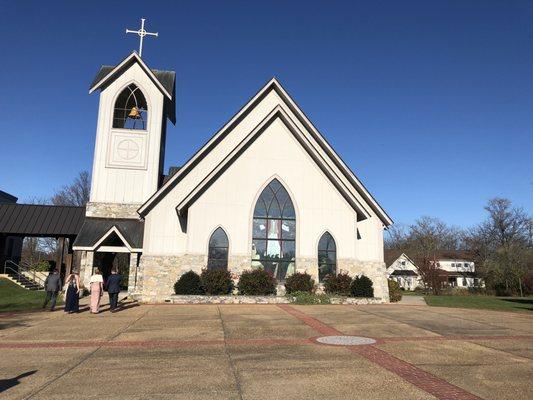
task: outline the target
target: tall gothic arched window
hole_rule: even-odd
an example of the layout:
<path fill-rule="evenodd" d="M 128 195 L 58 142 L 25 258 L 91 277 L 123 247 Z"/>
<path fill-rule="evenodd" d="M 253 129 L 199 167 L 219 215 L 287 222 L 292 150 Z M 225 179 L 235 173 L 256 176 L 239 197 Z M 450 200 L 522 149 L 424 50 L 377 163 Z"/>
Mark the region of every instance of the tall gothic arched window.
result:
<path fill-rule="evenodd" d="M 331 234 L 326 231 L 321 237 L 319 241 L 318 248 L 318 261 L 319 277 L 319 281 L 322 282 L 324 278 L 328 275 L 336 275 L 336 246 L 335 241 Z"/>
<path fill-rule="evenodd" d="M 134 84 L 130 84 L 122 91 L 115 102 L 113 116 L 113 128 L 129 129 L 136 130 L 146 130 L 148 113 L 147 104 L 145 97 L 140 89 Z"/>
<path fill-rule="evenodd" d="M 228 238 L 224 230 L 220 227 L 215 230 L 211 236 L 209 241 L 208 258 L 207 269 L 227 269 L 228 263 L 228 255 L 229 243 Z"/>
<path fill-rule="evenodd" d="M 274 178 L 262 192 L 256 203 L 253 216 L 252 257 L 252 267 L 262 267 L 273 274 L 278 281 L 284 281 L 287 276 L 295 272 L 295 242 L 296 218 L 294 206 L 287 191 L 278 180 Z"/>

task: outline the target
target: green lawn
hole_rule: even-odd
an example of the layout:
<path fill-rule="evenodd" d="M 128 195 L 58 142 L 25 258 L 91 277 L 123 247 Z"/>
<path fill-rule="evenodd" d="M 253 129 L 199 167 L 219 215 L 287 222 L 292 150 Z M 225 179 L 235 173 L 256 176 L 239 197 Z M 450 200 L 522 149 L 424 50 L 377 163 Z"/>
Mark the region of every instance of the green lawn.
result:
<path fill-rule="evenodd" d="M 431 306 L 467 308 L 481 309 L 522 312 L 533 311 L 533 297 L 522 298 L 516 297 L 512 297 L 476 296 L 462 296 L 442 295 L 438 296 L 434 295 L 424 295 L 427 304 Z"/>
<path fill-rule="evenodd" d="M 0 312 L 23 311 L 39 309 L 42 305 L 44 301 L 45 295 L 45 291 L 32 291 L 24 289 L 12 282 L 6 279 L 0 278 Z M 60 296 L 58 296 L 58 306 L 60 303 Z"/>

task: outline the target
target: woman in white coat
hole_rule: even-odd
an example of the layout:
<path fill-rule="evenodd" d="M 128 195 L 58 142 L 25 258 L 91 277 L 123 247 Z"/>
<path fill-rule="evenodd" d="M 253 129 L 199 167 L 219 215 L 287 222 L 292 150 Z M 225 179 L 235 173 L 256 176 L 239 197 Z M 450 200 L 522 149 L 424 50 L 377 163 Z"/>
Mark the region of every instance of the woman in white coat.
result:
<path fill-rule="evenodd" d="M 90 293 L 91 291 L 90 307 L 91 313 L 95 314 L 99 313 L 100 300 L 103 295 L 103 278 L 98 268 L 96 268 L 93 274 L 90 279 Z"/>

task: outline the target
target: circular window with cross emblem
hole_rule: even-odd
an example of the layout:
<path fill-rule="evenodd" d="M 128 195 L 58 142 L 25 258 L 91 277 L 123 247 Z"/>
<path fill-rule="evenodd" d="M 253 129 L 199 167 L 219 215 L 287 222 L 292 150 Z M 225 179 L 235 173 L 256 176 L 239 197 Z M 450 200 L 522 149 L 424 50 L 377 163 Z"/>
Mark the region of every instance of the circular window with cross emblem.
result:
<path fill-rule="evenodd" d="M 139 147 L 137 143 L 130 139 L 124 139 L 118 143 L 117 148 L 118 155 L 124 160 L 131 160 L 135 158 L 139 153 Z"/>

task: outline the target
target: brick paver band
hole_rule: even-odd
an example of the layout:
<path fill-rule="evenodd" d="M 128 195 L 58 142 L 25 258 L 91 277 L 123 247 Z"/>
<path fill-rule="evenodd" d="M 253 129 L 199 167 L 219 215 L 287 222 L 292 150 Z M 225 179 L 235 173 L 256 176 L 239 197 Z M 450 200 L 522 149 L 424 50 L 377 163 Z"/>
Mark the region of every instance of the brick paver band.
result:
<path fill-rule="evenodd" d="M 198 346 L 203 346 L 232 345 L 236 346 L 255 345 L 310 345 L 315 343 L 312 338 L 297 339 L 243 339 L 209 340 L 153 340 L 141 341 L 101 340 L 69 341 L 17 342 L 4 342 L 0 343 L 0 349 L 24 349 L 47 348 L 79 348 L 102 347 L 148 348 L 151 347 L 184 348 Z"/>
<path fill-rule="evenodd" d="M 359 355 L 385 369 L 399 376 L 416 387 L 432 395 L 441 400 L 481 400 L 481 398 L 456 386 L 421 369 L 412 364 L 395 357 L 373 345 L 365 346 L 345 346 L 350 351 Z M 278 307 L 324 335 L 343 335 L 343 333 L 304 313 L 289 305 L 281 304 Z"/>

